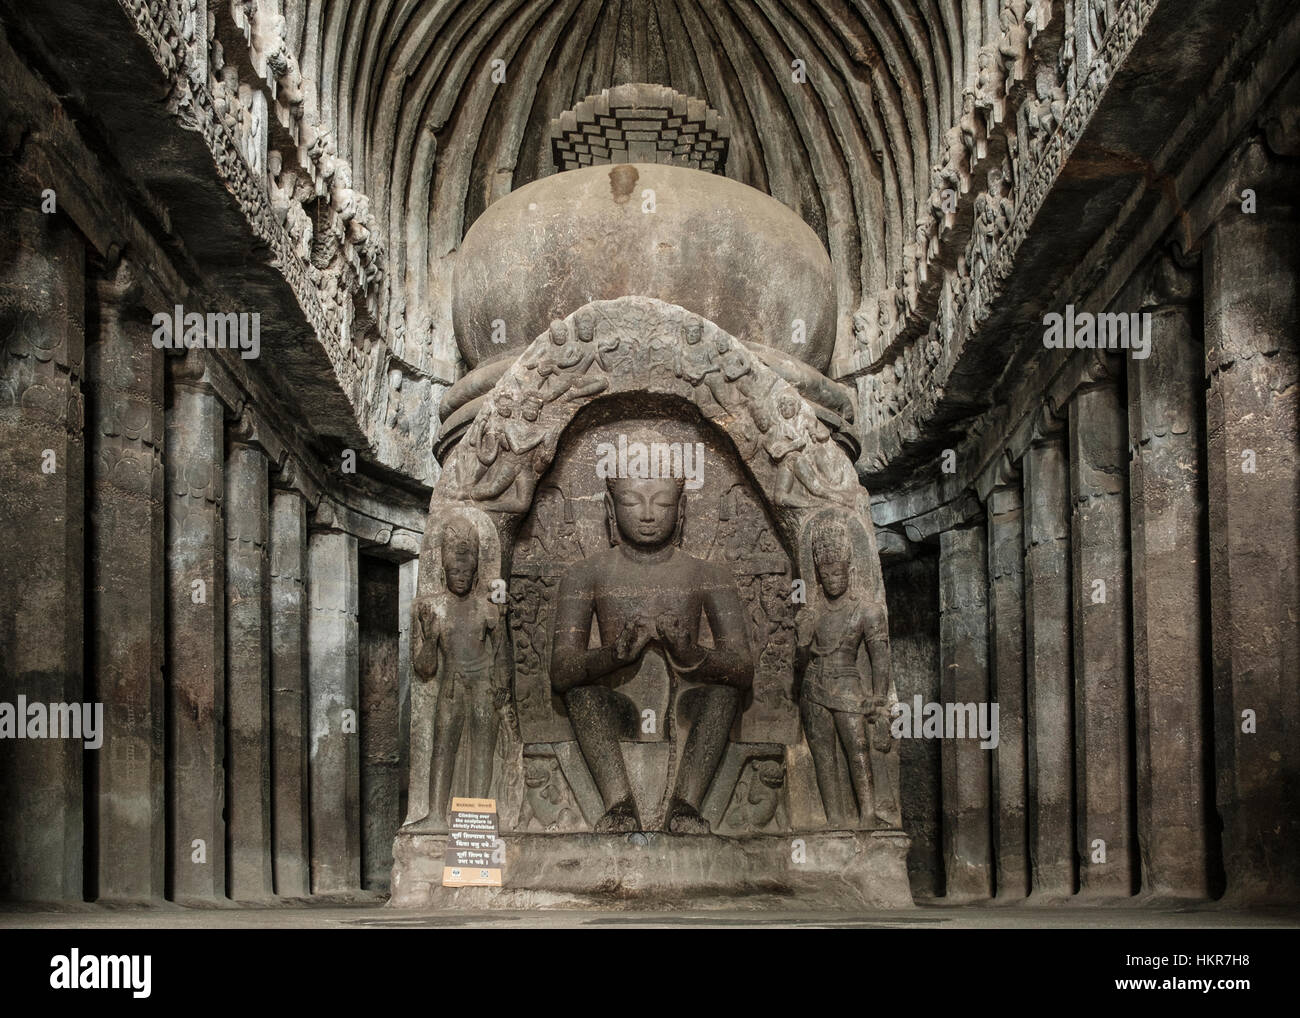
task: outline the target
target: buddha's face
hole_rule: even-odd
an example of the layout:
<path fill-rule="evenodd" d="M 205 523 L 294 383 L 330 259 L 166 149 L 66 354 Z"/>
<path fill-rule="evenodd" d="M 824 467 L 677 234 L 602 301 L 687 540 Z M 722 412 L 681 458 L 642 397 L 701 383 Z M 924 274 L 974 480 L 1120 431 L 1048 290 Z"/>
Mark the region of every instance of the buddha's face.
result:
<path fill-rule="evenodd" d="M 677 528 L 683 491 L 675 479 L 620 478 L 612 482 L 607 493 L 607 505 L 621 538 L 630 544 L 650 549 L 666 545 L 673 537 Z"/>
<path fill-rule="evenodd" d="M 816 569 L 819 582 L 826 595 L 832 599 L 840 597 L 848 589 L 849 579 L 849 561 L 836 561 L 832 562 L 816 562 Z"/>
<path fill-rule="evenodd" d="M 504 394 L 497 397 L 496 408 L 498 415 L 504 418 L 510 418 L 513 413 L 513 404 L 512 399 Z"/>

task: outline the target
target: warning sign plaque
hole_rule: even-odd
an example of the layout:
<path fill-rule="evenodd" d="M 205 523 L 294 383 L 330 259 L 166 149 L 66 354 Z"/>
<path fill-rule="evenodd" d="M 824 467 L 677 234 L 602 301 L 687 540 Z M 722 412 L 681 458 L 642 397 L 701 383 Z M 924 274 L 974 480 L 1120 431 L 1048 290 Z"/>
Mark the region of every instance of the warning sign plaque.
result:
<path fill-rule="evenodd" d="M 496 803 L 495 799 L 452 798 L 450 812 L 450 835 L 445 858 L 442 885 L 448 887 L 477 886 L 501 886 L 505 847 L 499 836 Z"/>

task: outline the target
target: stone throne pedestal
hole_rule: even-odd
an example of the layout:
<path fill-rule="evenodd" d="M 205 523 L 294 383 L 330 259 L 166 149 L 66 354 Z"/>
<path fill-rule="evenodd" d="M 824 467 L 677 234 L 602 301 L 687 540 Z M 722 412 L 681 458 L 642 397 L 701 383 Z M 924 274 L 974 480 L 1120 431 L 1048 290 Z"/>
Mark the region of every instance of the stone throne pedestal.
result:
<path fill-rule="evenodd" d="M 432 496 L 414 604 L 410 809 L 395 843 L 392 904 L 407 907 L 499 907 L 768 903 L 847 908 L 911 904 L 899 810 L 898 749 L 879 734 L 891 702 L 883 587 L 867 493 L 856 480 L 853 393 L 825 377 L 837 336 L 830 261 L 812 229 L 776 200 L 723 177 L 674 166 L 626 164 L 565 172 L 525 186 L 491 205 L 462 242 L 453 311 L 458 344 L 470 370 L 444 397 L 438 454 L 444 469 Z M 504 888 L 442 888 L 446 806 L 428 776 L 448 753 L 456 760 L 450 794 L 495 797 L 505 849 Z M 672 515 L 674 531 L 643 560 L 617 557 L 635 551 L 637 520 L 618 518 L 607 467 L 623 468 L 638 435 L 647 435 L 684 482 L 648 500 Z M 862 675 L 855 754 L 824 719 L 813 747 L 805 731 L 806 691 L 799 682 L 811 653 L 811 675 Z M 444 691 L 466 675 L 494 676 L 496 724 L 490 781 L 475 767 Z M 829 527 L 850 580 L 837 605 L 851 604 L 843 648 L 806 636 L 831 605 L 815 557 Z M 475 528 L 478 571 L 470 594 L 451 593 L 443 560 L 444 530 Z M 448 639 L 449 618 L 481 618 L 470 605 L 490 600 L 500 621 L 477 622 L 493 661 Z M 575 694 L 600 689 L 598 722 L 572 716 Z M 620 640 L 643 623 L 649 635 L 625 661 Z M 557 610 L 587 600 L 586 614 Z"/>

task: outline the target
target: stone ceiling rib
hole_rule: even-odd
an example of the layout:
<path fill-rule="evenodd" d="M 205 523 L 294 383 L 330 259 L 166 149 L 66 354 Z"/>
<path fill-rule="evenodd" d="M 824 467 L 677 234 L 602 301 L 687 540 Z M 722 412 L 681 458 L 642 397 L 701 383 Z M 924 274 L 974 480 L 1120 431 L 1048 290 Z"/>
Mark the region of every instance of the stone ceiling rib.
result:
<path fill-rule="evenodd" d="M 434 343 L 450 343 L 445 315 L 433 306 L 447 299 L 449 266 L 443 264 L 476 216 L 505 191 L 552 172 L 544 129 L 548 121 L 586 96 L 635 78 L 702 98 L 732 120 L 734 135 L 727 173 L 788 203 L 825 238 L 835 268 L 843 330 L 866 295 L 890 285 L 930 191 L 929 167 L 943 158 L 943 139 L 974 73 L 974 57 L 997 18 L 997 0 L 958 5 L 957 0 L 849 0 L 832 4 L 801 0 L 732 0 L 712 4 L 665 0 L 257 0 L 285 8 L 289 39 L 306 74 L 317 82 L 316 105 L 323 127 L 335 131 L 339 154 L 353 163 L 357 189 L 369 195 L 386 236 L 395 286 L 389 314 L 427 312 L 433 321 L 406 325 L 434 329 Z M 808 83 L 792 82 L 789 62 L 797 57 L 807 63 Z M 507 82 L 490 81 L 492 59 L 507 60 Z"/>

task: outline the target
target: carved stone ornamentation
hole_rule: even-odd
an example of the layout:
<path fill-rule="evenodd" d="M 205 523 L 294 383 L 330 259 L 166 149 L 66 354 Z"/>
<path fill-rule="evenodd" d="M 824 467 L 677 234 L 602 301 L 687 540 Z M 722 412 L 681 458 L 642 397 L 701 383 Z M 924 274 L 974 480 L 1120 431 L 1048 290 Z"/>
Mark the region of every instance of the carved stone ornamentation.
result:
<path fill-rule="evenodd" d="M 825 512 L 850 522 L 855 536 L 847 553 L 856 583 L 849 597 L 870 625 L 872 682 L 891 690 L 881 645 L 884 602 L 868 500 L 845 453 L 799 392 L 732 336 L 698 316 L 648 297 L 594 302 L 551 324 L 499 378 L 446 463 L 431 502 L 414 614 L 417 673 L 439 677 L 421 655 L 421 625 L 438 626 L 461 602 L 445 569 L 447 532 L 465 515 L 478 521 L 480 576 L 509 577 L 499 603 L 507 603 L 509 698 L 495 729 L 524 755 L 497 754 L 492 775 L 470 764 L 479 785 L 499 790 L 501 817 L 521 830 L 629 835 L 645 830 L 700 837 L 721 831 L 744 837 L 788 829 L 795 813 L 839 829 L 897 827 L 896 774 L 872 772 L 876 798 L 861 822 L 801 797 L 814 780 L 795 695 L 796 624 L 801 594 L 816 582 L 809 527 Z M 457 748 L 425 733 L 456 730 L 454 722 L 432 724 L 433 703 L 427 690 L 412 707 L 412 790 L 426 786 Z M 489 626 L 494 609 L 480 603 L 468 612 L 476 642 L 462 671 L 490 675 L 504 625 Z"/>
<path fill-rule="evenodd" d="M 407 822 L 416 830 L 446 830 L 446 815 L 462 741 L 468 773 L 458 782 L 468 796 L 483 797 L 491 793 L 492 768 L 501 716 L 508 703 L 508 674 L 505 650 L 505 622 L 500 605 L 490 600 L 491 580 L 480 575 L 481 550 L 495 538 L 481 533 L 481 522 L 461 512 L 446 519 L 440 533 L 439 556 L 442 575 L 438 589 L 418 597 L 413 607 L 413 667 L 417 680 L 412 699 L 412 775 Z"/>
<path fill-rule="evenodd" d="M 815 521 L 808 536 L 820 594 L 814 603 L 800 612 L 797 622 L 797 658 L 802 670 L 801 710 L 804 729 L 815 765 L 818 784 L 828 820 L 834 827 L 899 823 L 898 756 L 890 731 L 891 710 L 896 700 L 891 683 L 888 633 L 883 604 L 856 583 L 853 566 L 856 556 L 847 528 L 825 513 Z M 847 782 L 843 779 L 836 759 L 841 753 L 847 766 Z"/>

